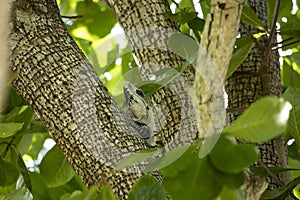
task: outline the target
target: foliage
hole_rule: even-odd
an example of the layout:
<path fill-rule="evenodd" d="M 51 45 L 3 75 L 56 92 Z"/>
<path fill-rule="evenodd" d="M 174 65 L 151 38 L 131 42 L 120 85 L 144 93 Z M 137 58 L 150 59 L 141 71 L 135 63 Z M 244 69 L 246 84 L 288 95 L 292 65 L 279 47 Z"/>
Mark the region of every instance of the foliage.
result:
<path fill-rule="evenodd" d="M 290 142 L 288 147 L 290 164 L 290 169 L 269 168 L 274 174 L 292 170 L 293 180 L 287 185 L 277 190 L 264 192 L 263 199 L 283 198 L 294 189 L 295 196 L 300 196 L 298 191 L 300 162 L 300 59 L 300 10 L 291 12 L 296 5 L 300 7 L 300 1 L 296 0 L 294 6 L 290 0 L 282 0 L 278 21 L 279 27 L 278 32 L 283 41 L 273 45 L 273 50 L 281 49 L 281 71 L 282 85 L 285 90 L 284 96 L 285 100 L 272 97 L 265 98 L 255 103 L 234 123 L 226 128 L 212 151 L 205 158 L 199 159 L 197 153 L 199 145 L 194 144 L 189 147 L 179 147 L 165 157 L 154 161 L 148 169 L 160 169 L 165 178 L 162 185 L 149 175 L 141 178 L 134 186 L 130 192 L 129 199 L 164 199 L 166 194 L 172 195 L 173 199 L 212 199 L 216 198 L 224 200 L 231 199 L 241 199 L 241 186 L 244 181 L 243 170 L 254 162 L 258 156 L 256 148 L 251 144 L 238 145 L 233 143 L 230 136 L 235 136 L 251 142 L 262 142 L 274 137 L 283 131 Z M 43 144 L 49 140 L 50 136 L 21 96 L 14 89 L 9 88 L 7 103 L 1 110 L 0 121 L 0 197 L 4 199 L 90 199 L 94 198 L 103 199 L 116 199 L 110 187 L 105 186 L 100 193 L 100 197 L 96 197 L 98 193 L 95 187 L 87 189 L 73 170 L 60 150 L 55 146 L 51 149 Z M 125 78 L 135 83 L 140 83 L 147 95 L 151 95 L 160 87 L 177 76 L 183 71 L 185 66 L 181 66 L 176 69 L 165 69 L 155 73 L 156 81 L 148 83 L 143 83 L 140 78 L 136 78 L 138 74 L 134 61 L 127 43 L 123 41 L 123 35 L 119 33 L 118 37 L 111 37 L 111 30 L 118 28 L 113 12 L 103 1 L 93 1 L 59 0 L 62 16 L 84 16 L 74 19 L 64 18 L 73 37 L 94 66 L 102 81 L 113 95 L 119 104 L 123 103 L 122 92 L 122 86 Z M 198 43 L 200 42 L 206 16 L 209 11 L 208 1 L 201 0 L 200 5 L 203 11 L 203 18 L 199 18 L 190 1 L 182 1 L 178 4 L 173 2 L 176 13 L 165 13 L 167 17 L 179 24 L 186 37 L 180 34 L 170 39 L 170 49 L 188 60 L 187 64 L 194 61 Z M 246 57 L 255 43 L 255 36 L 248 35 L 237 40 L 236 45 L 227 76 L 228 78 Z M 242 22 L 256 26 L 260 31 L 265 29 L 250 7 L 246 5 L 243 10 Z M 269 14 L 269 22 L 273 21 L 275 0 L 268 0 L 270 9 Z M 138 154 L 129 162 L 121 163 L 121 168 L 141 159 Z M 252 169 L 254 174 L 269 175 L 263 168 Z M 289 110 L 289 102 L 291 106 L 289 120 L 287 116 Z"/>

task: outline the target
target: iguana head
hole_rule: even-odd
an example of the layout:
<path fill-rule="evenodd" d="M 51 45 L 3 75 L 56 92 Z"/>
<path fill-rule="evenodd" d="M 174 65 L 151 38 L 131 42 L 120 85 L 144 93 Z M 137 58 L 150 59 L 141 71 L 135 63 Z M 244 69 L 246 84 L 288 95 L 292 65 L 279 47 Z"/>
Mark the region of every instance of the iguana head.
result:
<path fill-rule="evenodd" d="M 143 91 L 137 88 L 132 84 L 129 82 L 125 82 L 124 87 L 124 91 L 125 101 L 124 108 L 127 113 L 128 111 L 128 113 L 133 121 L 140 124 L 149 125 L 151 120 L 150 117 L 150 108 L 148 104 L 145 99 Z"/>

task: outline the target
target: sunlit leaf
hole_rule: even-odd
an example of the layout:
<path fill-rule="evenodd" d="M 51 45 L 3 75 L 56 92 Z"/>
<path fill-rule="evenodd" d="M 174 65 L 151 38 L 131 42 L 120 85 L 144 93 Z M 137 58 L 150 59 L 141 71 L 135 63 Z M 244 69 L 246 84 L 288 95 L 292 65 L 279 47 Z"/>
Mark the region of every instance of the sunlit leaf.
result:
<path fill-rule="evenodd" d="M 79 1 L 77 4 L 76 12 L 81 15 L 83 15 L 83 17 L 76 20 L 73 23 L 69 28 L 72 34 L 74 34 L 77 38 L 81 38 L 90 41 L 96 40 L 101 38 L 110 33 L 111 29 L 115 24 L 116 23 L 116 19 L 112 10 L 102 6 L 101 4 L 98 4 L 91 1 Z"/>
<path fill-rule="evenodd" d="M 222 131 L 225 133 L 227 133 L 238 138 L 246 140 L 252 142 L 263 142 L 271 139 L 277 136 L 283 132 L 287 123 L 291 107 L 290 103 L 278 98 L 274 97 L 266 97 L 254 103 L 247 109 L 244 112 L 240 117 L 229 126 Z"/>
<path fill-rule="evenodd" d="M 292 107 L 291 111 L 290 112 L 290 116 L 287 124 L 286 133 L 294 138 L 299 148 L 300 146 L 300 88 L 293 87 L 289 87 L 285 92 L 283 96 L 285 100 L 289 101 L 291 103 Z"/>
<path fill-rule="evenodd" d="M 22 129 L 23 125 L 23 123 L 0 123 L 0 138 L 4 138 L 9 137 L 15 135 L 18 131 Z"/>
<path fill-rule="evenodd" d="M 289 87 L 289 86 L 300 87 L 300 74 L 296 72 L 293 68 L 293 64 L 289 58 L 284 58 L 284 60 L 283 64 L 281 68 L 281 73 L 282 81 L 283 85 Z"/>

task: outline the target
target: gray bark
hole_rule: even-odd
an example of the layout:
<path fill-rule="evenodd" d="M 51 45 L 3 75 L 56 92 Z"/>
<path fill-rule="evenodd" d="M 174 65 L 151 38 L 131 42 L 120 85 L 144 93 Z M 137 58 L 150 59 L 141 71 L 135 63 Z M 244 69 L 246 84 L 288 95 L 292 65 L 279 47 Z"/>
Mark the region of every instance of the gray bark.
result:
<path fill-rule="evenodd" d="M 264 96 L 268 95 L 281 96 L 281 87 L 280 76 L 279 57 L 278 52 L 273 51 L 269 54 L 264 54 L 266 50 L 266 42 L 268 39 L 266 36 L 259 40 L 243 63 L 229 79 L 226 84 L 226 90 L 228 97 L 228 119 L 232 122 L 252 103 Z M 265 167 L 277 166 L 278 167 L 287 167 L 287 153 L 285 141 L 283 135 L 277 138 L 262 144 L 257 144 L 260 152 L 260 158 L 256 166 Z M 270 175 L 265 179 L 261 177 L 255 177 L 248 175 L 247 185 L 245 189 L 245 196 L 249 199 L 259 199 L 262 192 L 266 189 L 274 189 L 284 185 L 291 179 L 288 173 L 283 173 L 278 175 Z M 268 27 L 268 15 L 267 0 L 249 0 L 249 5 L 253 8 L 265 27 Z M 249 33 L 257 33 L 259 30 L 251 26 L 245 25 L 241 25 L 240 30 L 241 35 L 246 35 Z"/>
<path fill-rule="evenodd" d="M 94 184 L 103 185 L 110 185 L 119 198 L 124 199 L 133 183 L 143 174 L 135 165 L 126 171 L 113 172 L 115 163 L 131 152 L 146 149 L 145 141 L 141 139 L 130 120 L 126 119 L 122 111 L 111 97 L 107 90 L 99 80 L 98 76 L 93 69 L 68 32 L 60 17 L 58 8 L 55 0 L 44 0 L 32 1 L 15 0 L 12 6 L 11 32 L 10 39 L 10 67 L 12 71 L 18 73 L 17 79 L 13 81 L 14 86 L 27 101 L 68 159 L 85 184 L 89 186 Z"/>

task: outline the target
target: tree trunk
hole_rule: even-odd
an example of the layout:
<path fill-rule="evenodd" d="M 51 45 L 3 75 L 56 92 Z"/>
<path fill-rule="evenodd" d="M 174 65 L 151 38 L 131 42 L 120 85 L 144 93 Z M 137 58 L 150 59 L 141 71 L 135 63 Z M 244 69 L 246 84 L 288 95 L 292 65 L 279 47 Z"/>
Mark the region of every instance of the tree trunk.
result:
<path fill-rule="evenodd" d="M 266 54 L 267 48 L 268 38 L 264 35 L 257 43 L 241 66 L 236 71 L 227 81 L 226 86 L 226 90 L 228 97 L 228 114 L 227 116 L 230 122 L 234 121 L 250 104 L 267 95 L 281 96 L 280 68 L 279 63 L 279 56 L 277 50 Z M 279 137 L 263 144 L 258 144 L 260 155 L 259 161 L 255 165 L 263 168 L 272 166 L 283 167 L 287 167 L 287 153 L 286 144 L 283 136 L 279 136 Z M 255 177 L 248 175 L 247 185 L 245 189 L 245 196 L 249 199 L 259 199 L 260 196 L 265 189 L 274 189 L 284 185 L 291 179 L 288 173 L 283 173 L 278 175 L 270 175 L 265 180 L 261 177 Z M 249 0 L 248 2 L 264 25 L 266 27 L 268 27 L 268 15 L 267 0 Z M 257 33 L 259 30 L 251 26 L 241 24 L 240 31 L 241 35 L 247 35 L 250 33 Z M 274 37 L 272 41 L 277 40 Z"/>
<path fill-rule="evenodd" d="M 56 0 L 38 0 L 32 1 L 14 0 L 12 6 L 11 32 L 10 39 L 10 69 L 19 74 L 12 84 L 27 101 L 68 159 L 87 187 L 94 184 L 101 185 L 110 185 L 119 198 L 125 199 L 131 186 L 142 174 L 140 167 L 135 165 L 122 171 L 114 172 L 114 167 L 118 161 L 133 152 L 145 149 L 146 145 L 144 140 L 140 138 L 133 122 L 127 119 L 101 82 L 92 67 L 69 34 L 67 29 L 60 16 Z"/>

